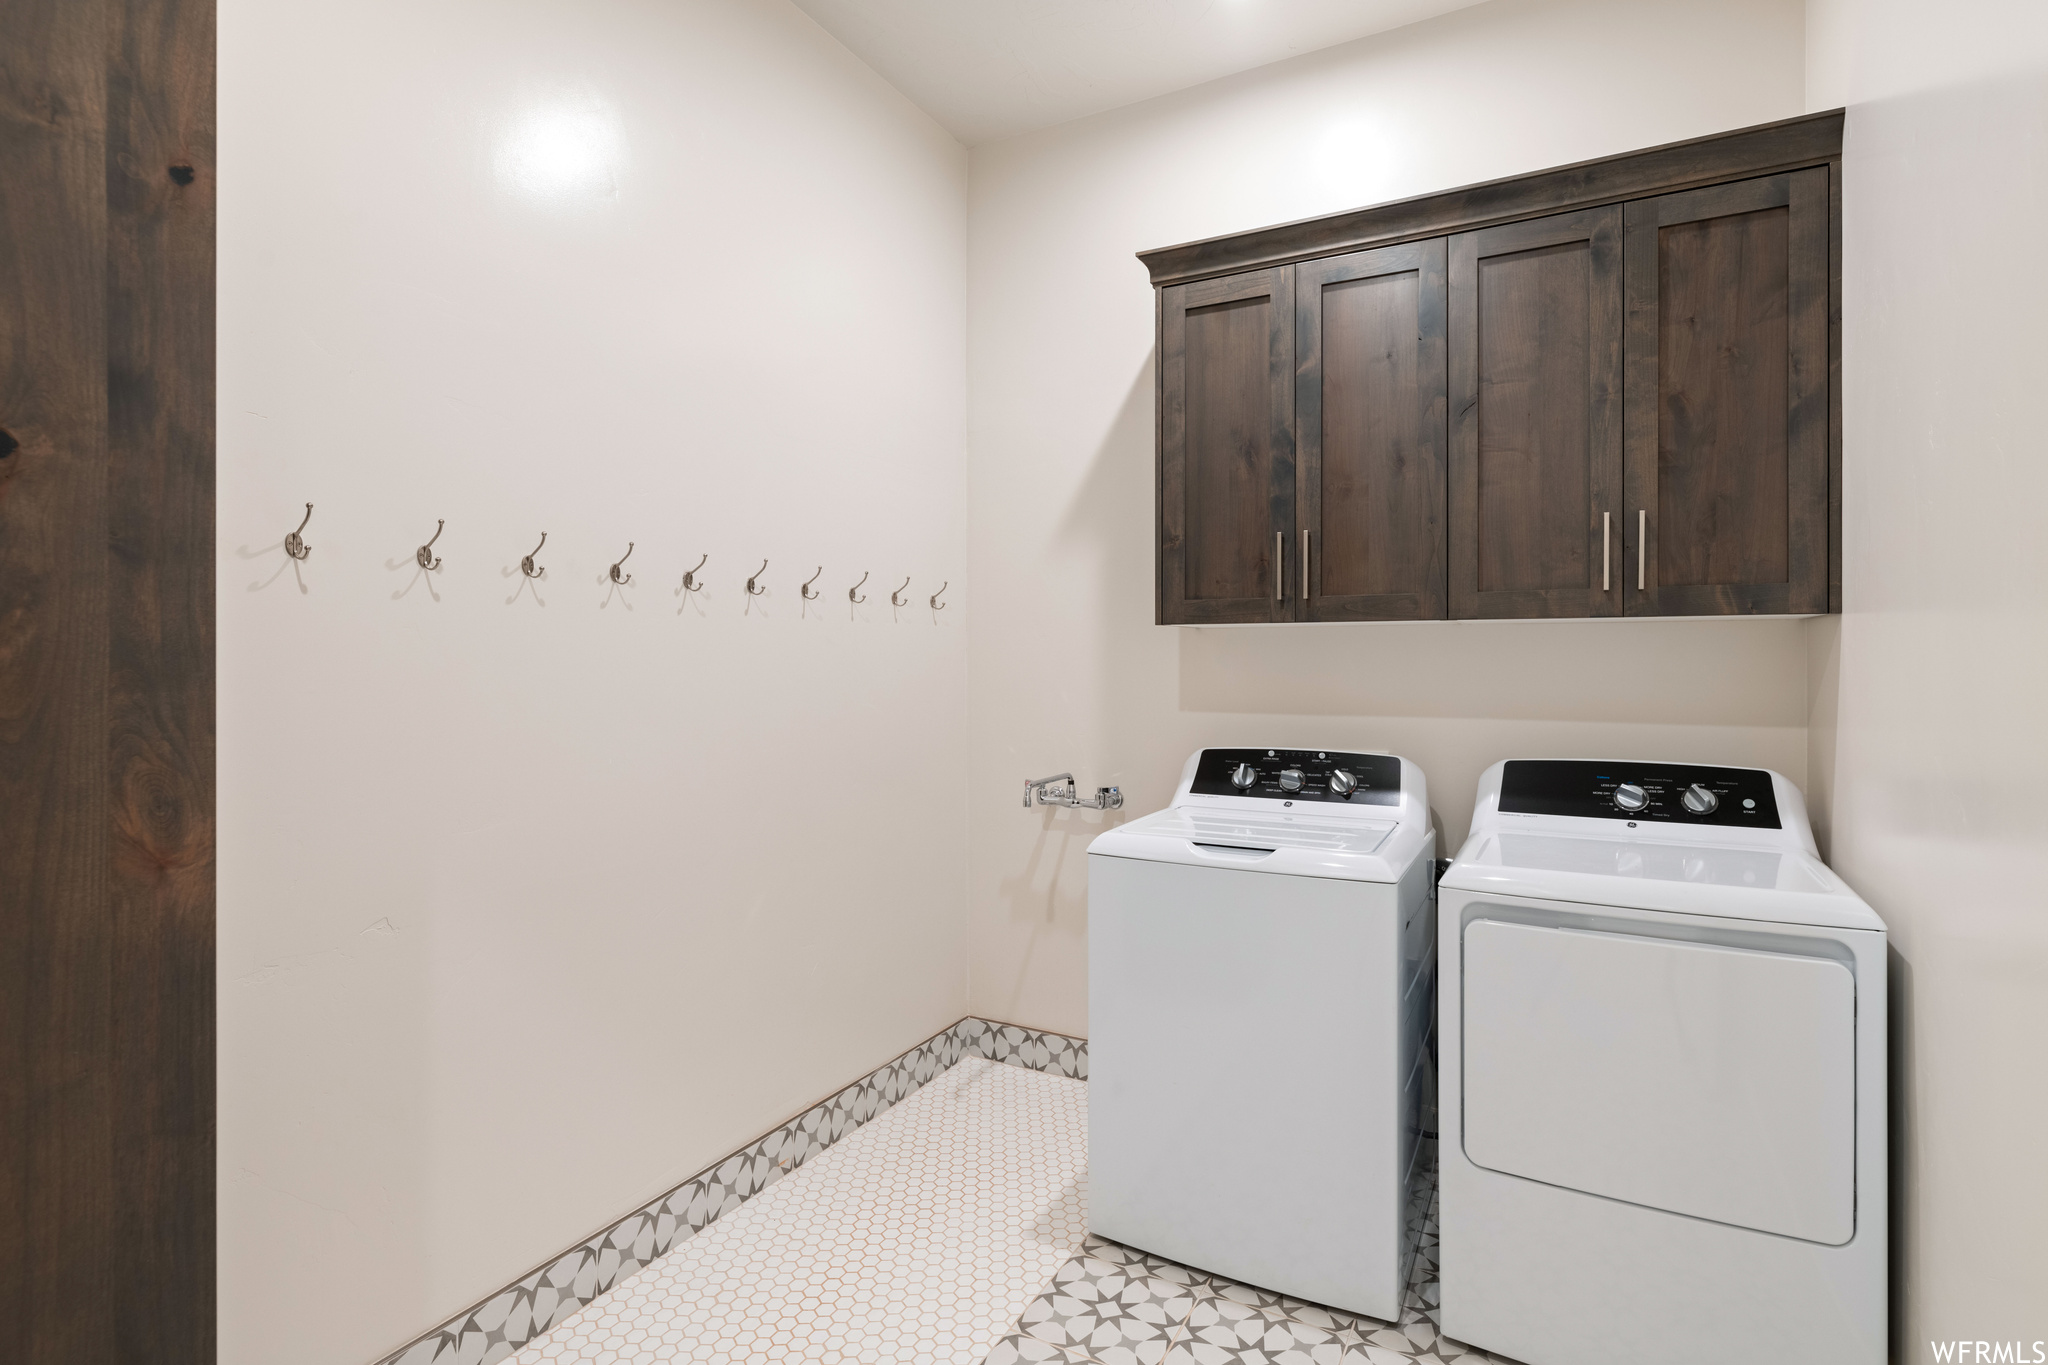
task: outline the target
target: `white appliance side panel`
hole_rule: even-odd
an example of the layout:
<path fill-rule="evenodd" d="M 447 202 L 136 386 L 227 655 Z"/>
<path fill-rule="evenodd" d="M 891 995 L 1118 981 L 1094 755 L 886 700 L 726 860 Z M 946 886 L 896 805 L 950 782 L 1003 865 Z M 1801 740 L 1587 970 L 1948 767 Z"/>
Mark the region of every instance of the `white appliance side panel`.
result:
<path fill-rule="evenodd" d="M 1186 866 L 1096 855 L 1089 858 L 1090 1224 L 1097 1234 L 1247 1283 L 1392 1320 L 1400 1313 L 1405 1212 L 1400 1163 L 1402 1089 L 1413 1059 L 1400 1057 L 1400 922 L 1395 885 Z"/>
<path fill-rule="evenodd" d="M 1478 919 L 1463 932 L 1463 1147 L 1471 1162 L 1496 1171 L 1668 1211 L 1831 1245 L 1846 1243 L 1855 1232 L 1855 985 L 1848 967 L 1827 959 L 1638 936 Z"/>

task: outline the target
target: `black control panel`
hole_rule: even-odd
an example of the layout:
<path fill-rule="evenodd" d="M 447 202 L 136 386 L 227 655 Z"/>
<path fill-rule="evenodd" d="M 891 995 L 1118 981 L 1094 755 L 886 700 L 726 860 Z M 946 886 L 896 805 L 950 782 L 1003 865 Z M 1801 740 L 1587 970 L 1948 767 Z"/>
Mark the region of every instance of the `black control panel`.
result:
<path fill-rule="evenodd" d="M 1557 760 L 1524 760 L 1505 763 L 1499 805 L 1501 812 L 1762 829 L 1782 828 L 1770 774 L 1762 770 L 1689 765 L 1592 762 Z"/>
<path fill-rule="evenodd" d="M 1401 769 L 1400 760 L 1392 755 L 1285 749 L 1205 749 L 1201 756 L 1191 788 L 1194 794 L 1267 798 L 1288 802 L 1391 806 L 1399 804 Z"/>

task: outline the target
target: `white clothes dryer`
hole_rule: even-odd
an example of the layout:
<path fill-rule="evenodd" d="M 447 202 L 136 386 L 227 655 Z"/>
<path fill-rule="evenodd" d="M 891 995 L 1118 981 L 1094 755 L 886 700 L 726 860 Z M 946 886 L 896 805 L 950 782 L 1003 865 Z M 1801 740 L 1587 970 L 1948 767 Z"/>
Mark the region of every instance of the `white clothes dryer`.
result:
<path fill-rule="evenodd" d="M 1880 918 L 1819 860 L 1799 790 L 1771 771 L 1644 762 L 1508 761 L 1483 775 L 1469 838 L 1440 885 L 1439 942 L 1441 1330 L 1449 1337 L 1536 1365 L 1883 1365 L 1887 1343 L 1886 933 Z"/>
<path fill-rule="evenodd" d="M 1418 767 L 1393 755 L 1263 748 L 1201 750 L 1189 760 L 1170 808 L 1101 834 L 1089 847 L 1090 1226 L 1098 1234 L 1196 1268 L 1319 1303 L 1397 1321 L 1414 1244 L 1405 1211 L 1415 1169 L 1431 1014 L 1434 853 L 1425 782 Z"/>

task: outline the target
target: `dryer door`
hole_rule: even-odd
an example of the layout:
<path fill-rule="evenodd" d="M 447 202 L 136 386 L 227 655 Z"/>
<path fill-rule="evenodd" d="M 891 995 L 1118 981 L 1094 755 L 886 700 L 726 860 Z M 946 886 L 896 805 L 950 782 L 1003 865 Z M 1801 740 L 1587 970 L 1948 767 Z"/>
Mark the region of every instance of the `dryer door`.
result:
<path fill-rule="evenodd" d="M 1850 968 L 1834 960 L 1663 938 L 1481 919 L 1470 920 L 1463 933 L 1463 1136 L 1467 1158 L 1491 1170 L 1663 1210 L 1832 1245 L 1848 1242 L 1855 1226 L 1855 986 Z"/>

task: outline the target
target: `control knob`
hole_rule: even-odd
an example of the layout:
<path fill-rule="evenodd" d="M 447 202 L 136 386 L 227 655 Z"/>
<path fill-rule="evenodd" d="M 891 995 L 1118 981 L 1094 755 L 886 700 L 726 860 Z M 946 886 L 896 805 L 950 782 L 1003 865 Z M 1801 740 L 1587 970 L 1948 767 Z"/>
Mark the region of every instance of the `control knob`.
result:
<path fill-rule="evenodd" d="M 1628 813 L 1641 812 L 1648 805 L 1648 794 L 1641 785 L 1633 783 L 1622 783 L 1615 790 L 1612 796 L 1613 803 L 1619 809 Z"/>
<path fill-rule="evenodd" d="M 1248 790 L 1256 783 L 1258 776 L 1257 770 L 1247 763 L 1240 763 L 1233 772 L 1230 779 L 1233 786 L 1240 790 Z"/>
<path fill-rule="evenodd" d="M 1301 790 L 1304 782 L 1304 775 L 1300 769 L 1289 768 L 1281 771 L 1278 776 L 1279 785 L 1286 792 L 1297 792 Z"/>
<path fill-rule="evenodd" d="M 1347 798 L 1358 788 L 1358 779 L 1347 770 L 1339 768 L 1332 771 L 1328 780 L 1329 792 L 1340 797 Z"/>
<path fill-rule="evenodd" d="M 1718 796 L 1706 786 L 1697 783 L 1689 786 L 1682 795 L 1682 804 L 1687 811 L 1696 815 L 1707 815 L 1712 813 L 1718 808 L 1719 802 Z"/>

